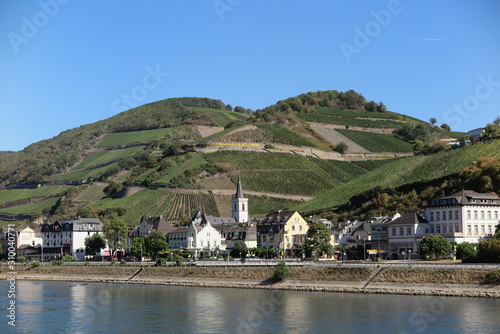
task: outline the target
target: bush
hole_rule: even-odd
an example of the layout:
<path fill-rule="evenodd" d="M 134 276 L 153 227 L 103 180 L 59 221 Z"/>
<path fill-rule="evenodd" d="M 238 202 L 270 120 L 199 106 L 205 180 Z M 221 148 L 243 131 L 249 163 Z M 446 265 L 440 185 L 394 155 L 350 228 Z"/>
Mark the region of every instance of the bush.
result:
<path fill-rule="evenodd" d="M 61 260 L 57 260 L 59 261 L 53 261 L 52 264 L 55 265 L 59 266 L 62 265 L 63 261 Z"/>
<path fill-rule="evenodd" d="M 495 270 L 487 272 L 485 279 L 485 283 L 488 284 L 492 284 L 499 285 L 500 283 L 500 270 Z"/>
<path fill-rule="evenodd" d="M 31 263 L 31 267 L 34 268 L 39 267 L 41 265 L 39 261 L 32 261 Z"/>
<path fill-rule="evenodd" d="M 70 262 L 74 261 L 74 259 L 71 255 L 67 254 L 63 256 L 62 261 L 63 262 Z"/>
<path fill-rule="evenodd" d="M 291 276 L 291 269 L 287 266 L 285 261 L 281 261 L 276 267 L 274 273 L 273 278 L 278 281 L 286 280 L 287 278 Z"/>
<path fill-rule="evenodd" d="M 18 256 L 17 258 L 17 262 L 21 263 L 25 263 L 26 262 L 26 258 L 23 256 Z"/>
<path fill-rule="evenodd" d="M 164 258 L 158 258 L 156 261 L 156 266 L 162 266 L 166 264 L 166 259 Z"/>
<path fill-rule="evenodd" d="M 127 264 L 127 261 L 123 259 L 121 261 L 120 259 L 120 264 L 123 265 Z"/>

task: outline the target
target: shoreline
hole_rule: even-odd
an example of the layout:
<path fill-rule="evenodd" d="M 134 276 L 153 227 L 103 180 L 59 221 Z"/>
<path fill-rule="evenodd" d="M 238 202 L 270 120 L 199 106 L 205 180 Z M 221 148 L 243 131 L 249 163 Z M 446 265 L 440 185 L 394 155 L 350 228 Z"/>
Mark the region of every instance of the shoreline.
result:
<path fill-rule="evenodd" d="M 382 294 L 431 296 L 466 297 L 483 298 L 500 298 L 500 285 L 452 284 L 422 283 L 379 283 L 375 282 L 368 284 L 364 282 L 322 281 L 290 280 L 278 282 L 268 280 L 240 279 L 205 278 L 191 277 L 157 277 L 149 276 L 129 278 L 125 276 L 109 276 L 100 278 L 93 276 L 69 276 L 34 274 L 19 274 L 15 278 L 21 280 L 97 283 L 156 285 L 195 287 L 218 288 L 261 289 L 274 290 L 303 291 Z M 0 273 L 0 279 L 7 279 L 6 275 Z"/>

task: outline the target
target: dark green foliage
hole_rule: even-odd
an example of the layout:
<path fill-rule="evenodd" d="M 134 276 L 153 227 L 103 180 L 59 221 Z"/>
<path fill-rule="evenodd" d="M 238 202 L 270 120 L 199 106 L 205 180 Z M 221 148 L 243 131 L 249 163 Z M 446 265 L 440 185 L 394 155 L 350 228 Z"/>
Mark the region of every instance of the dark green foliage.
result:
<path fill-rule="evenodd" d="M 105 248 L 106 247 L 106 243 L 104 239 L 100 234 L 96 233 L 92 235 L 87 237 L 84 241 L 85 247 L 85 254 L 87 255 L 94 256 L 101 252 L 101 250 Z"/>
<path fill-rule="evenodd" d="M 158 258 L 159 254 L 160 254 L 168 250 L 169 246 L 166 237 L 160 232 L 154 232 L 145 238 L 145 245 L 148 252 L 152 255 L 154 259 Z"/>
<path fill-rule="evenodd" d="M 42 264 L 38 261 L 32 261 L 31 263 L 31 267 L 34 268 L 38 267 Z"/>
<path fill-rule="evenodd" d="M 485 283 L 488 284 L 496 285 L 500 285 L 500 270 L 494 270 L 487 272 L 485 279 Z"/>
<path fill-rule="evenodd" d="M 457 259 L 465 259 L 471 256 L 475 256 L 476 254 L 476 250 L 477 244 L 473 243 L 465 242 L 461 243 L 457 245 L 457 250 L 456 255 Z"/>
<path fill-rule="evenodd" d="M 141 256 L 150 256 L 150 254 L 147 248 L 146 247 L 146 237 L 144 236 L 142 237 L 137 237 L 132 240 L 132 244 L 131 251 L 132 255 L 138 258 L 141 258 Z"/>
<path fill-rule="evenodd" d="M 332 255 L 334 250 L 333 245 L 330 244 L 330 230 L 322 223 L 317 222 L 310 226 L 307 233 L 307 237 L 305 242 L 303 248 L 307 256 L 311 256 L 315 253 L 315 256 L 319 257 L 323 255 Z"/>
<path fill-rule="evenodd" d="M 445 123 L 443 123 L 440 127 L 445 130 L 447 131 L 451 131 L 451 129 L 449 125 Z"/>
<path fill-rule="evenodd" d="M 338 144 L 334 146 L 334 150 L 340 153 L 341 154 L 345 154 L 347 152 L 348 146 L 345 142 L 339 142 Z"/>
<path fill-rule="evenodd" d="M 477 254 L 477 259 L 479 262 L 494 263 L 500 263 L 500 240 L 496 239 L 488 239 L 490 240 L 483 241 L 479 243 Z"/>
<path fill-rule="evenodd" d="M 126 239 L 128 235 L 128 228 L 126 223 L 123 219 L 119 218 L 115 218 L 109 222 L 105 222 L 103 230 L 105 236 L 108 241 L 109 248 L 111 249 L 111 255 L 114 256 L 116 250 L 124 248 L 126 245 Z"/>
<path fill-rule="evenodd" d="M 273 278 L 278 281 L 282 281 L 285 280 L 291 276 L 291 270 L 287 265 L 285 261 L 281 261 L 276 267 L 273 276 Z"/>
<path fill-rule="evenodd" d="M 24 263 L 28 260 L 23 256 L 19 256 L 16 258 L 17 262 L 22 263 Z"/>
<path fill-rule="evenodd" d="M 104 194 L 105 194 L 108 196 L 110 196 L 122 190 L 123 189 L 123 185 L 119 183 L 115 182 L 110 182 L 103 190 Z"/>
<path fill-rule="evenodd" d="M 236 258 L 246 258 L 246 257 L 248 250 L 247 246 L 243 243 L 236 243 L 234 247 L 229 254 L 231 257 Z"/>
<path fill-rule="evenodd" d="M 451 252 L 452 246 L 450 242 L 447 239 L 440 235 L 432 235 L 430 236 L 426 236 L 420 243 L 420 251 L 423 256 L 428 255 L 430 256 L 433 255 L 438 259 L 443 256 Z"/>

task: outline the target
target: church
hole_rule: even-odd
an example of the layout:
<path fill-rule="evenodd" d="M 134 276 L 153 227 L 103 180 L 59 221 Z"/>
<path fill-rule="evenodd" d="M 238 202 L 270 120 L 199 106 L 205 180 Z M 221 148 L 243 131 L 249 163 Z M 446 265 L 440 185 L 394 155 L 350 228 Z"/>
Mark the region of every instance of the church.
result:
<path fill-rule="evenodd" d="M 215 217 L 207 215 L 198 210 L 191 220 L 187 233 L 187 250 L 194 252 L 196 259 L 200 254 L 204 257 L 212 257 L 224 254 L 234 248 L 237 243 L 244 243 L 249 249 L 257 246 L 256 227 L 249 222 L 249 211 L 248 200 L 243 193 L 240 177 L 238 177 L 236 192 L 231 201 L 232 213 L 232 217 Z"/>

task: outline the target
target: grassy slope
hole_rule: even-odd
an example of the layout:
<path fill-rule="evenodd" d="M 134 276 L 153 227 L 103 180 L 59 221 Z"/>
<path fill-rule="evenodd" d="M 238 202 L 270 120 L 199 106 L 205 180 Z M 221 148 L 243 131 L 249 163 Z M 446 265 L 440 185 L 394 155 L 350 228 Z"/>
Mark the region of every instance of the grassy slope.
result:
<path fill-rule="evenodd" d="M 312 200 L 293 208 L 300 211 L 308 211 L 337 206 L 343 204 L 351 197 L 361 192 L 378 186 L 387 187 L 394 187 L 413 182 L 431 180 L 460 172 L 465 167 L 470 165 L 478 158 L 482 156 L 500 157 L 500 140 L 497 140 L 482 144 L 476 144 L 463 149 L 453 150 L 429 156 L 421 156 L 404 159 L 399 159 L 391 163 L 386 164 L 347 183 L 339 186 L 319 196 Z"/>
<path fill-rule="evenodd" d="M 44 209 L 49 208 L 55 205 L 58 200 L 58 198 L 53 198 L 46 200 L 36 203 L 31 203 L 23 205 L 13 207 L 5 208 L 1 210 L 2 213 L 15 214 L 23 214 L 30 213 L 41 214 Z"/>

